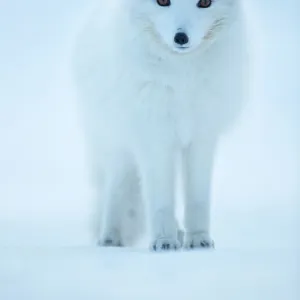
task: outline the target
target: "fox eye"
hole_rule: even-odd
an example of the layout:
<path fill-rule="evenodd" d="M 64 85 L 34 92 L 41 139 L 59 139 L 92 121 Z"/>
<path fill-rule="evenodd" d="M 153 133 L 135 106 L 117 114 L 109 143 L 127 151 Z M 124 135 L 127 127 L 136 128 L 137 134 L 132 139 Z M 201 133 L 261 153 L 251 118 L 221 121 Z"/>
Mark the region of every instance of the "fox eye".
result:
<path fill-rule="evenodd" d="M 199 0 L 197 4 L 197 7 L 202 8 L 207 8 L 211 6 L 212 2 L 212 0 Z"/>
<path fill-rule="evenodd" d="M 157 0 L 158 5 L 163 6 L 163 7 L 170 6 L 171 5 L 171 1 L 169 0 Z"/>

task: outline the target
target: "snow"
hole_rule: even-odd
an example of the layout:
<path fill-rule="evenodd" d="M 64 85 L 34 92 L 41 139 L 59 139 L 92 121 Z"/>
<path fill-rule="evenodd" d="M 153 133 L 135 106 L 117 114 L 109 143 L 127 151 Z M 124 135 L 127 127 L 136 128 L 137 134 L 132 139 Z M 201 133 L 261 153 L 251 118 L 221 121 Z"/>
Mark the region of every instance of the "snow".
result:
<path fill-rule="evenodd" d="M 280 0 L 247 1 L 252 35 L 254 79 L 250 102 L 236 129 L 223 140 L 218 153 L 214 177 L 213 202 L 213 234 L 217 250 L 159 254 L 150 252 L 142 246 L 131 249 L 99 249 L 90 243 L 88 226 L 90 189 L 88 184 L 83 136 L 64 67 L 66 52 L 65 41 L 75 19 L 87 1 L 53 0 L 42 5 L 36 0 L 6 1 L 0 3 L 0 30 L 0 286 L 0 300 L 69 299 L 114 299 L 207 299 L 254 300 L 299 299 L 299 227 L 300 213 L 298 203 L 299 198 L 299 102 L 300 94 L 297 74 L 299 62 L 299 19 L 297 15 L 300 5 L 296 0 L 286 0 L 284 10 Z"/>
<path fill-rule="evenodd" d="M 226 299 L 230 300 L 241 299 L 245 300 L 262 299 L 297 299 L 294 293 L 294 262 L 290 252 L 280 251 L 238 251 L 230 249 L 213 252 L 202 252 L 163 254 L 150 254 L 145 250 L 133 250 L 103 249 L 87 247 L 25 250 L 21 254 L 19 249 L 9 249 L 0 252 L 5 261 L 0 284 L 0 299 L 71 299 L 75 300 L 84 299 L 185 299 Z"/>

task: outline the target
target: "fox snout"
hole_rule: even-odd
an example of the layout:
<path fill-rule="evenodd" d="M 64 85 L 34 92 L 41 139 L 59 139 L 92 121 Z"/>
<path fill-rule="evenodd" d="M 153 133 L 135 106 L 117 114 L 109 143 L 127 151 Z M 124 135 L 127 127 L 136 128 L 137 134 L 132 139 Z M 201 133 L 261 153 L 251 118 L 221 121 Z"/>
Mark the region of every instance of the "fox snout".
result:
<path fill-rule="evenodd" d="M 176 45 L 181 46 L 188 44 L 189 40 L 189 39 L 188 35 L 183 31 L 181 30 L 177 32 L 174 37 L 174 41 Z"/>

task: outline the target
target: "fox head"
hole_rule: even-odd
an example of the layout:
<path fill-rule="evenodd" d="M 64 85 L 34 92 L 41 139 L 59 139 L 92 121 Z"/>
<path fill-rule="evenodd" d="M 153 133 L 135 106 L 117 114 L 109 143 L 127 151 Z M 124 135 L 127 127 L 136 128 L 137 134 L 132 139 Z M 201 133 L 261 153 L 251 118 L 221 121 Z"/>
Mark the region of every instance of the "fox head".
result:
<path fill-rule="evenodd" d="M 241 0 L 123 0 L 123 5 L 128 7 L 132 19 L 141 23 L 136 25 L 143 28 L 141 34 L 150 35 L 157 41 L 168 47 L 171 51 L 179 53 L 187 53 L 196 49 L 206 43 L 210 43 L 215 40 L 225 27 L 231 24 L 234 20 L 236 16 L 236 9 Z"/>

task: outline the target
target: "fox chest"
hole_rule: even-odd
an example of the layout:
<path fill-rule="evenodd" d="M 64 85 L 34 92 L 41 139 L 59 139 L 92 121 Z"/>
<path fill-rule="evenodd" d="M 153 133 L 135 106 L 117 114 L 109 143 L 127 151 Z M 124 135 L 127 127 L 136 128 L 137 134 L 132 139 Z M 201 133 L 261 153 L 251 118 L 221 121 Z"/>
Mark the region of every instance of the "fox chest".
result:
<path fill-rule="evenodd" d="M 150 137 L 158 137 L 163 140 L 171 139 L 175 142 L 185 145 L 189 143 L 197 131 L 206 126 L 205 119 L 211 119 L 206 116 L 212 113 L 208 107 L 208 103 L 213 101 L 214 96 L 210 91 L 209 87 L 205 85 L 205 80 L 196 82 L 186 82 L 180 80 L 171 84 L 163 84 L 160 82 L 145 82 L 138 86 L 133 93 L 131 110 L 129 114 L 130 118 L 128 122 L 135 133 L 141 131 L 146 135 Z"/>

